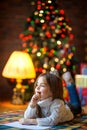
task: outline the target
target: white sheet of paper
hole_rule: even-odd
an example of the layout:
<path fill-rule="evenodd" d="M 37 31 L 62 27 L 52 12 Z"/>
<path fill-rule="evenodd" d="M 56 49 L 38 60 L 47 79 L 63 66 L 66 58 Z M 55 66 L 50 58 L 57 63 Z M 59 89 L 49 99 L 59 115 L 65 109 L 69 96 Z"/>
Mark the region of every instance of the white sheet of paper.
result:
<path fill-rule="evenodd" d="M 4 124 L 4 125 L 13 127 L 18 128 L 24 128 L 30 130 L 50 130 L 51 127 L 49 125 L 48 127 L 35 125 L 22 125 L 17 121 L 13 122 L 7 124 Z"/>

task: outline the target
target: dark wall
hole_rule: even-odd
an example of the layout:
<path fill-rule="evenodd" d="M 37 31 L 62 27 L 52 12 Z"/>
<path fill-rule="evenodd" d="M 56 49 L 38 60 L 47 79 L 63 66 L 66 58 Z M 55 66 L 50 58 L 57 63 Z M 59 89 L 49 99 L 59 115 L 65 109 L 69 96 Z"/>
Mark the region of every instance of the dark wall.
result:
<path fill-rule="evenodd" d="M 8 84 L 7 80 L 6 79 L 2 77 L 1 72 L 2 74 L 2 70 L 7 60 L 11 53 L 15 50 L 20 50 L 21 48 L 21 42 L 19 38 L 19 34 L 23 31 L 24 23 L 24 22 L 28 16 L 30 16 L 35 8 L 35 6 L 31 5 L 31 2 L 34 0 L 0 0 L 0 100 L 7 100 L 11 98 L 12 94 L 12 86 Z M 65 11 L 66 17 L 67 17 L 71 20 L 71 24 L 75 37 L 73 41 L 76 47 L 76 55 L 80 62 L 87 62 L 87 1 L 85 0 L 84 1 L 80 0 L 79 1 L 73 0 L 58 0 L 59 3 L 62 9 L 63 8 Z"/>
<path fill-rule="evenodd" d="M 68 1 L 70 0 L 64 0 L 64 1 L 62 0 L 61 5 L 62 3 L 62 6 L 65 10 L 66 14 L 70 19 L 72 23 L 71 22 L 72 26 L 73 32 L 75 36 L 74 41 L 74 43 L 76 47 L 76 55 L 80 62 L 87 62 L 87 1 L 85 0 L 84 1 L 80 0 L 79 1 L 73 0 Z"/>

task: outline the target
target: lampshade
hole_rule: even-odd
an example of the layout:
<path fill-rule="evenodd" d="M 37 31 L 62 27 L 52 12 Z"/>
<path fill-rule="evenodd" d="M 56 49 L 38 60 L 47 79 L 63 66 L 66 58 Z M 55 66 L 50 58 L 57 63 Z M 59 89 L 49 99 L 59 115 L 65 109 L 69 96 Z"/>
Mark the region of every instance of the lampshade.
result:
<path fill-rule="evenodd" d="M 3 76 L 7 78 L 23 79 L 26 79 L 35 78 L 36 75 L 33 63 L 32 62 L 31 58 L 28 53 L 20 51 L 14 51 L 9 58 L 2 72 L 2 76 Z"/>
<path fill-rule="evenodd" d="M 12 78 L 16 79 L 16 86 L 13 90 L 13 94 L 12 101 L 13 104 L 24 104 L 24 100 L 25 88 L 22 84 L 22 80 L 24 79 L 28 79 L 35 78 L 36 76 L 36 75 L 33 63 L 31 58 L 28 53 L 20 51 L 14 51 L 9 58 L 2 72 L 2 76 L 6 78 Z"/>

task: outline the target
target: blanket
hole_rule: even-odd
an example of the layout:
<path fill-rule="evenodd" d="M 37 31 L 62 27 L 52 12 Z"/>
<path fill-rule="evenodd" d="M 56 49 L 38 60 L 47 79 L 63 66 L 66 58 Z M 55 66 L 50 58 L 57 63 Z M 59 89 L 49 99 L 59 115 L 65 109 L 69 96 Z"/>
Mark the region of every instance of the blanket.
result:
<path fill-rule="evenodd" d="M 61 124 L 57 126 L 52 126 L 51 130 L 87 130 L 87 115 L 80 115 L 78 116 L 74 119 L 72 121 Z M 23 112 L 23 110 L 19 110 L 17 111 L 12 111 L 0 113 L 0 130 L 25 130 L 27 129 L 17 128 L 16 128 L 4 125 L 5 124 L 12 122 L 17 121 L 21 118 L 23 117 L 24 110 Z"/>

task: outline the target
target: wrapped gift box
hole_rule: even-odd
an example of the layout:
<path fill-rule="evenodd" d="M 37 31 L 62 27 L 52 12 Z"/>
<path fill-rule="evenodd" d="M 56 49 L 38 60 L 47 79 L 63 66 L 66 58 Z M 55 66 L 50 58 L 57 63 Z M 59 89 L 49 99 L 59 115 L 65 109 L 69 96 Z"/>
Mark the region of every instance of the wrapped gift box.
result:
<path fill-rule="evenodd" d="M 82 105 L 87 105 L 87 75 L 76 75 L 75 78 L 76 87 L 79 95 L 80 100 Z"/>

